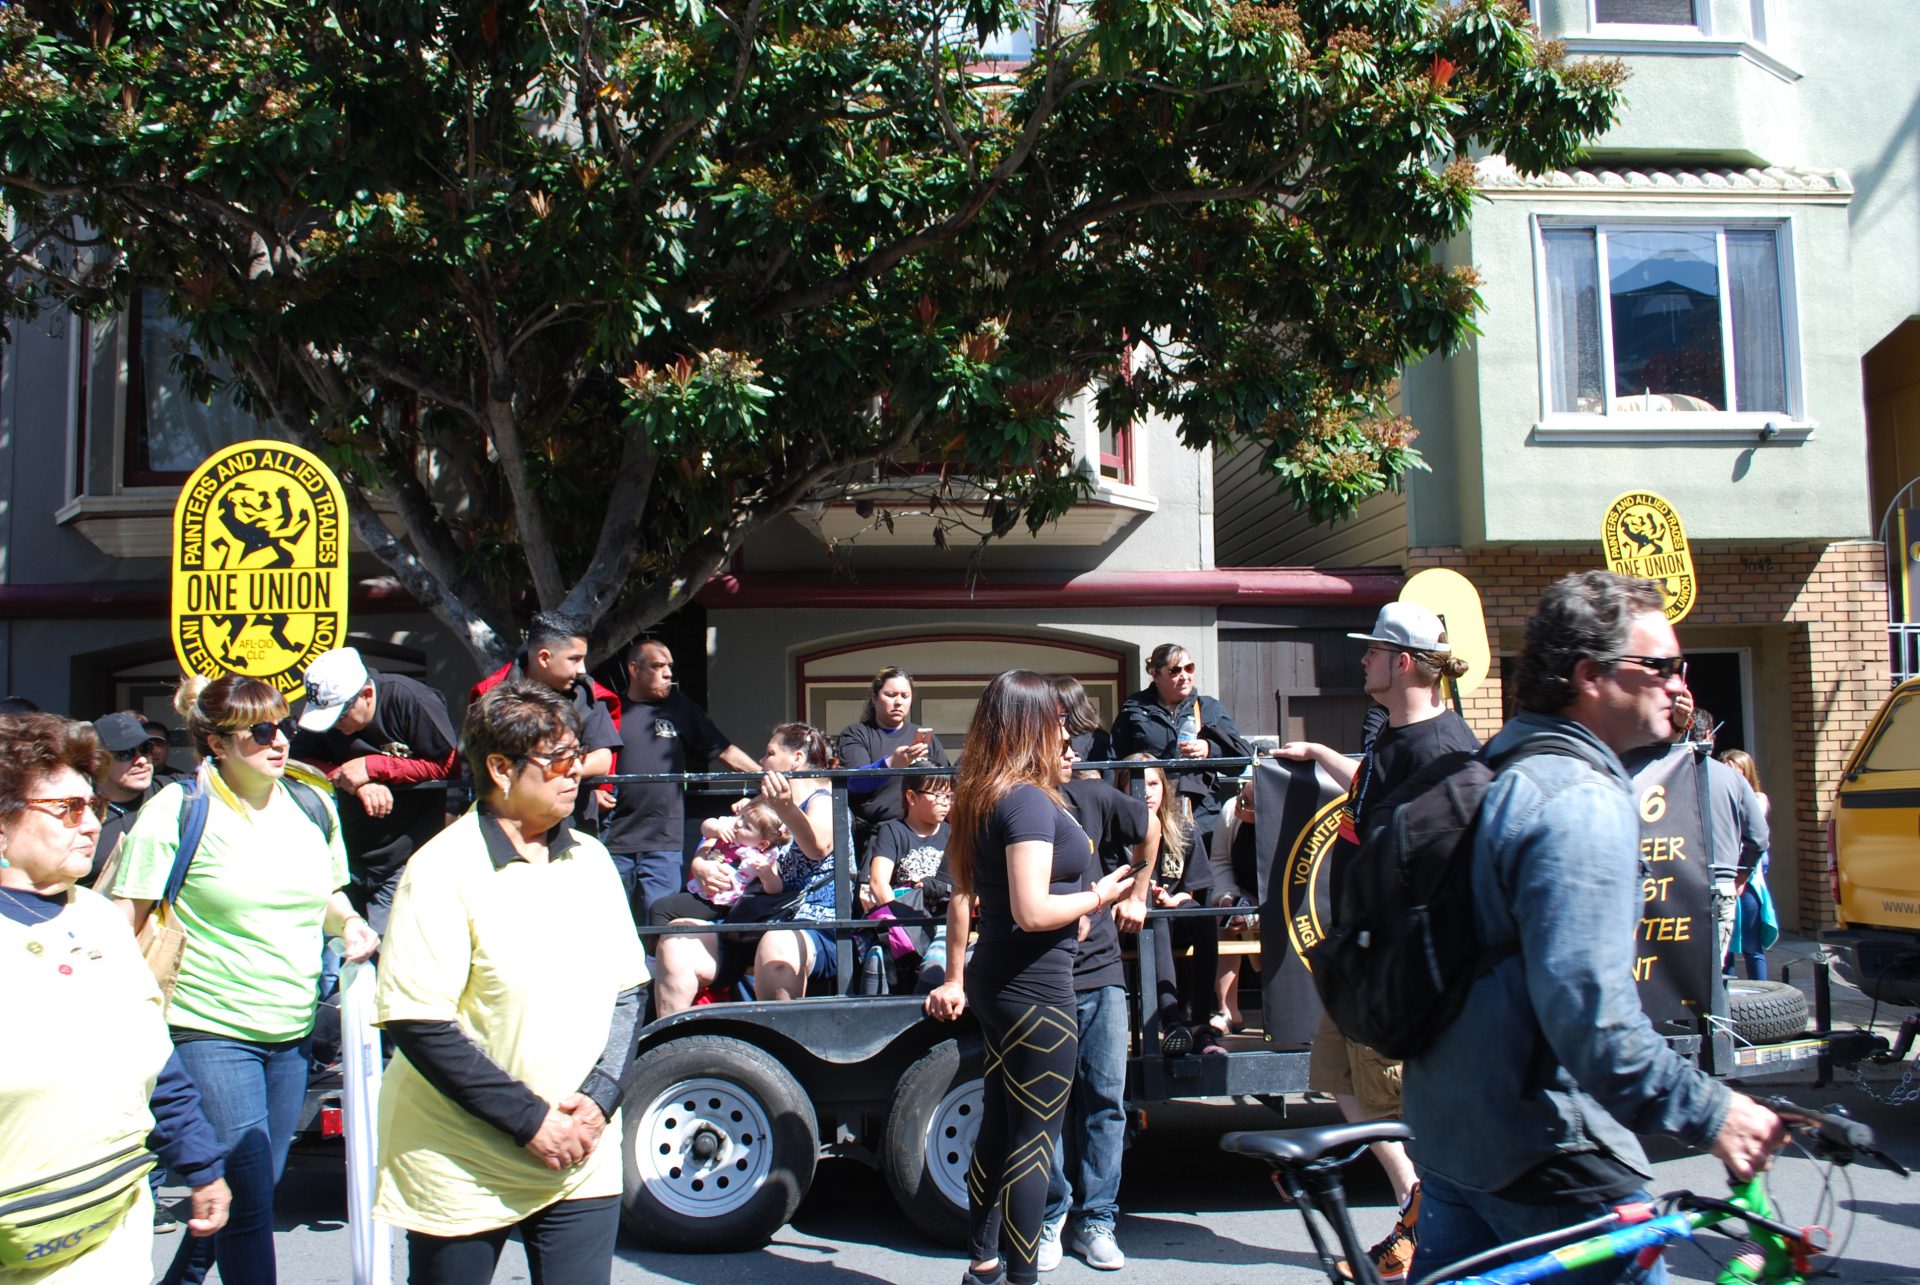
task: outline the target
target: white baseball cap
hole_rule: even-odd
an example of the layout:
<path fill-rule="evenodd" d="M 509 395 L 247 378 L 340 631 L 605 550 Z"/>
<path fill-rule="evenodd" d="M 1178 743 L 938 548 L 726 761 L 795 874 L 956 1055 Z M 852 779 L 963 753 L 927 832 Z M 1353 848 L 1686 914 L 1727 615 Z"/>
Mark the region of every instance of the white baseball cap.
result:
<path fill-rule="evenodd" d="M 1450 644 L 1443 639 L 1444 629 L 1439 617 L 1426 607 L 1411 602 L 1394 601 L 1380 609 L 1372 633 L 1348 633 L 1350 638 L 1392 646 L 1411 651 L 1451 654 Z"/>
<path fill-rule="evenodd" d="M 342 647 L 321 653 L 305 671 L 304 680 L 308 692 L 306 704 L 297 721 L 302 729 L 318 732 L 328 731 L 334 727 L 346 708 L 362 691 L 368 680 L 368 670 L 356 648 Z"/>

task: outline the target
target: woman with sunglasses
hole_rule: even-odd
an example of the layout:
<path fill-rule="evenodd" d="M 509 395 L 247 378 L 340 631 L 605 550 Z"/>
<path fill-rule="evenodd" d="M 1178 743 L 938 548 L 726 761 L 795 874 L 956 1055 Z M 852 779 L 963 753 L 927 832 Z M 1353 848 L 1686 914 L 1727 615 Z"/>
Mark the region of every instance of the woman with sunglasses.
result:
<path fill-rule="evenodd" d="M 1150 685 L 1128 697 L 1114 720 L 1112 752 L 1117 759 L 1144 756 L 1164 760 L 1251 756 L 1251 748 L 1220 701 L 1196 692 L 1196 665 L 1188 652 L 1177 644 L 1165 643 L 1155 648 L 1145 663 Z M 1211 855 L 1213 835 L 1223 806 L 1221 773 L 1178 769 L 1170 773 L 1177 798 L 1189 811 L 1192 819 L 1193 857 L 1204 870 Z M 1225 785 L 1233 785 L 1237 772 L 1228 774 Z"/>
<path fill-rule="evenodd" d="M 570 827 L 583 768 L 580 719 L 569 699 L 540 683 L 509 680 L 489 689 L 467 709 L 461 743 L 479 795 L 473 808 L 411 856 L 392 905 L 376 996 L 377 1020 L 399 1049 L 381 1086 L 377 1217 L 407 1230 L 411 1281 L 436 1285 L 484 1285 L 510 1235 L 521 1234 L 534 1284 L 591 1285 L 609 1281 L 622 1182 L 619 1103 L 649 974 L 618 872 L 603 845 Z"/>
<path fill-rule="evenodd" d="M 225 1285 L 273 1285 L 277 1278 L 273 1233 L 273 1196 L 306 1095 L 308 1056 L 325 935 L 344 937 L 346 959 L 362 962 L 378 949 L 378 938 L 347 901 L 347 859 L 331 800 L 322 795 L 324 828 L 294 795 L 289 773 L 287 704 L 279 690 L 259 680 L 233 675 L 210 682 L 196 674 L 176 689 L 175 706 L 203 757 L 197 786 L 208 798 L 204 829 L 169 912 L 188 938 L 166 1015 L 181 1061 L 201 1091 L 209 1118 L 228 1152 L 226 1176 L 234 1197 L 229 1225 L 213 1238 L 184 1241 L 164 1281 L 200 1282 L 216 1262 Z M 167 888 L 180 844 L 185 787 L 173 783 L 143 807 L 121 846 L 122 859 L 112 888 L 137 932 Z"/>
<path fill-rule="evenodd" d="M 100 827 L 100 803 L 90 779 L 106 757 L 92 727 L 48 714 L 0 716 L 0 978 L 9 1035 L 0 1039 L 0 1189 L 2 1206 L 61 1191 L 70 1192 L 66 1225 L 47 1223 L 45 1205 L 0 1220 L 0 1281 L 10 1285 L 149 1280 L 154 1215 L 146 1175 L 153 1147 L 193 1193 L 189 1233 L 208 1236 L 224 1222 L 227 1205 L 222 1153 L 165 1030 L 163 999 L 122 916 L 103 897 L 74 885 L 87 876 Z"/>

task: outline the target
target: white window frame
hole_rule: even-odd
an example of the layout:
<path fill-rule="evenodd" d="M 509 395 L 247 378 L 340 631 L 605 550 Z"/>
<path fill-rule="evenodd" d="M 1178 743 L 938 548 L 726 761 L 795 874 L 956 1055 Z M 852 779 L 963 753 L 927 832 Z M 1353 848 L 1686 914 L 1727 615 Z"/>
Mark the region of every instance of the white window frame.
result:
<path fill-rule="evenodd" d="M 1792 218 L 1669 218 L 1535 214 L 1532 219 L 1540 416 L 1534 432 L 1542 439 L 1617 441 L 1628 437 L 1664 440 L 1701 440 L 1730 437 L 1764 440 L 1803 440 L 1816 428 L 1807 416 Z M 1728 390 L 1735 389 L 1737 374 L 1724 232 L 1750 229 L 1774 232 L 1785 356 L 1787 408 L 1783 411 L 1621 412 L 1614 410 L 1613 334 L 1607 237 L 1618 232 L 1715 233 L 1724 373 Z M 1596 238 L 1596 269 L 1600 292 L 1603 411 L 1597 414 L 1553 409 L 1553 359 L 1544 233 L 1556 229 L 1592 230 Z"/>
<path fill-rule="evenodd" d="M 1693 20 L 1687 24 L 1614 23 L 1601 21 L 1598 12 L 1601 0 L 1587 0 L 1588 31 L 1594 35 L 1641 40 L 1692 40 L 1712 37 L 1712 0 L 1691 0 Z"/>

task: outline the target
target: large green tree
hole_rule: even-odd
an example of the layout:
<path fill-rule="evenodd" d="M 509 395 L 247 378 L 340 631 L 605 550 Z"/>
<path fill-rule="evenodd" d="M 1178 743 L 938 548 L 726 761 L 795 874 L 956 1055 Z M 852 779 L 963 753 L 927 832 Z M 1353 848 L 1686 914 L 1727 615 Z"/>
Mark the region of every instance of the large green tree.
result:
<path fill-rule="evenodd" d="M 1160 412 L 1190 444 L 1256 448 L 1280 490 L 1320 518 L 1338 515 L 1419 463 L 1384 398 L 1403 363 L 1462 341 L 1477 303 L 1471 270 L 1444 268 L 1433 254 L 1468 218 L 1476 150 L 1496 150 L 1527 171 L 1569 162 L 1617 109 L 1618 66 L 1568 62 L 1529 27 L 1521 0 L 1100 0 L 1077 6 L 1050 0 L 0 0 L 0 188 L 13 228 L 0 304 L 21 317 L 50 302 L 105 311 L 152 285 L 273 430 L 326 456 L 348 484 L 356 531 L 413 594 L 487 660 L 511 646 L 513 605 L 524 596 L 587 616 L 602 650 L 687 601 L 755 527 L 882 464 L 926 460 L 980 483 L 988 532 L 1047 522 L 1084 490 L 1060 427 L 1063 401 L 1091 385 L 1106 423 Z M 1015 29 L 1031 34 L 1030 61 L 983 61 L 979 41 Z M 210 368 L 188 355 L 179 364 L 206 396 L 218 391 Z"/>

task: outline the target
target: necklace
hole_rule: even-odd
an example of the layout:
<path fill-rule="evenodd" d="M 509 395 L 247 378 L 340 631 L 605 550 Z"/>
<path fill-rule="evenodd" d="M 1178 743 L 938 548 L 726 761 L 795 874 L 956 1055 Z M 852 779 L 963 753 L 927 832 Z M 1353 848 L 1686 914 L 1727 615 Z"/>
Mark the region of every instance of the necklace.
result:
<path fill-rule="evenodd" d="M 32 903 L 42 899 L 38 895 L 15 889 L 0 889 L 10 897 L 22 910 L 34 912 L 33 924 L 45 923 L 57 918 L 66 905 L 64 900 L 55 904 L 51 910 L 39 911 Z"/>

